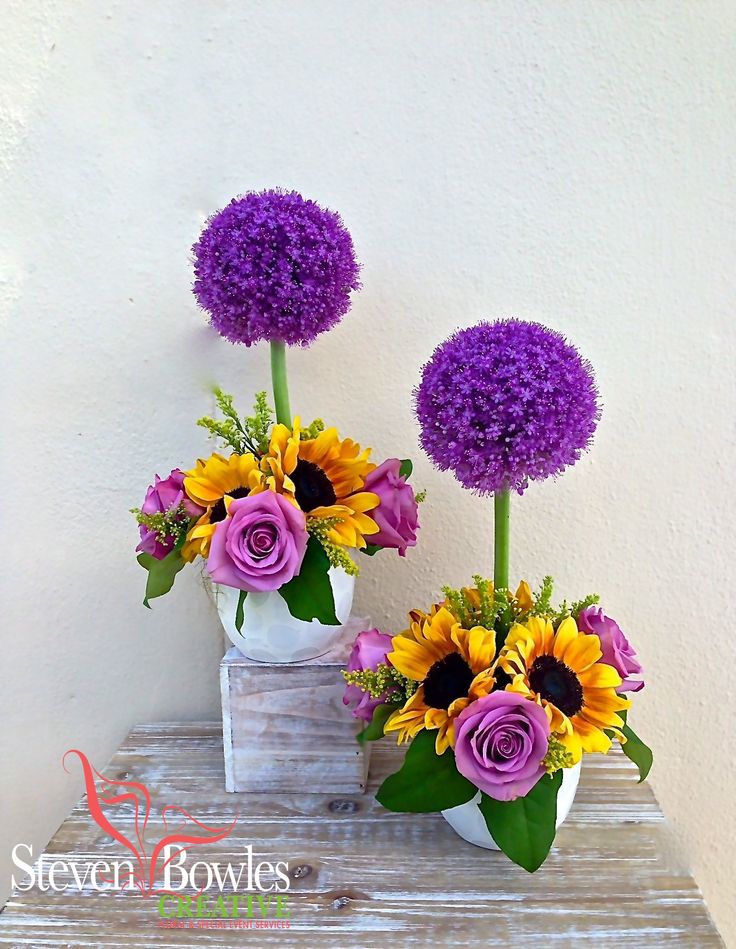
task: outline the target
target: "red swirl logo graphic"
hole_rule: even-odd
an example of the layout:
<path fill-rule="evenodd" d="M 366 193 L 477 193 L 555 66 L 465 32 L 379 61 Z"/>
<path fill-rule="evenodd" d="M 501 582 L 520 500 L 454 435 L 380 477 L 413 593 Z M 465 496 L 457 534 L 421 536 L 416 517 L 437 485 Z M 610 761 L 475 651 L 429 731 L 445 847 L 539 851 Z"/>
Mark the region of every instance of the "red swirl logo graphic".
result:
<path fill-rule="evenodd" d="M 123 889 L 133 884 L 146 899 L 154 892 L 166 895 L 165 889 L 155 889 L 155 883 L 170 863 L 189 847 L 215 843 L 224 839 L 231 833 L 237 821 L 237 815 L 227 827 L 211 827 L 198 820 L 182 808 L 175 805 L 166 805 L 160 813 L 166 834 L 148 851 L 146 832 L 151 812 L 151 796 L 146 786 L 135 781 L 118 781 L 107 778 L 93 767 L 84 753 L 72 748 L 63 757 L 64 769 L 68 772 L 66 761 L 69 755 L 77 755 L 82 767 L 90 815 L 104 832 L 126 848 L 132 857 L 133 873 L 130 880 Z M 133 808 L 133 824 L 135 832 L 132 839 L 116 826 L 103 810 L 101 806 L 126 808 L 130 804 Z M 175 813 L 181 819 L 181 826 L 171 829 L 167 816 Z M 192 826 L 206 832 L 201 834 L 187 832 Z M 178 848 L 165 857 L 167 847 Z"/>

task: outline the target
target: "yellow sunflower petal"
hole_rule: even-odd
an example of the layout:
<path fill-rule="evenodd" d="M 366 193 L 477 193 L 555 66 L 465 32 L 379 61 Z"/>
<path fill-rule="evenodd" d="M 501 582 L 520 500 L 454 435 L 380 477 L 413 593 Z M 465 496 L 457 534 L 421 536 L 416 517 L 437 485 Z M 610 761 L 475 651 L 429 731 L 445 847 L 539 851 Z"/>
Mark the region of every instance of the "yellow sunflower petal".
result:
<path fill-rule="evenodd" d="M 380 505 L 380 498 L 375 492 L 358 492 L 350 495 L 350 508 L 356 513 L 362 513 L 374 509 Z"/>
<path fill-rule="evenodd" d="M 599 661 L 602 655 L 599 639 L 597 635 L 580 633 L 576 639 L 569 644 L 560 657 L 570 668 L 579 673 Z"/>
<path fill-rule="evenodd" d="M 446 716 L 449 718 L 456 718 L 470 703 L 471 699 L 468 697 L 461 697 L 452 701 L 447 709 Z"/>
<path fill-rule="evenodd" d="M 581 716 L 575 716 L 573 722 L 574 733 L 579 736 L 581 742 L 582 750 L 588 753 L 607 753 L 611 746 L 611 739 L 605 732 L 595 725 L 587 721 Z"/>
<path fill-rule="evenodd" d="M 572 730 L 570 732 L 560 736 L 558 736 L 560 740 L 572 757 L 572 763 L 576 764 L 581 760 L 583 749 L 580 734 Z"/>
<path fill-rule="evenodd" d="M 519 584 L 515 593 L 514 598 L 519 609 L 523 612 L 528 612 L 533 607 L 533 601 L 531 589 L 527 581 L 522 580 Z"/>
<path fill-rule="evenodd" d="M 403 708 L 396 711 L 390 716 L 384 727 L 384 733 L 398 732 L 397 741 L 400 743 L 414 737 L 420 731 L 424 728 L 424 721 L 426 709 L 421 688 L 405 703 Z"/>
<path fill-rule="evenodd" d="M 184 488 L 191 500 L 203 507 L 210 507 L 227 495 L 238 489 L 251 489 L 259 483 L 261 479 L 258 463 L 252 454 L 240 455 L 234 452 L 228 459 L 214 452 L 207 460 L 199 459 L 194 469 L 185 473 Z"/>
<path fill-rule="evenodd" d="M 469 690 L 469 697 L 474 700 L 489 694 L 493 689 L 495 682 L 494 671 L 491 669 L 485 669 L 476 675 L 471 684 Z"/>
<path fill-rule="evenodd" d="M 599 689 L 615 688 L 621 685 L 622 681 L 621 677 L 614 667 L 600 662 L 598 662 L 578 674 L 578 678 L 584 689 L 592 688 Z"/>
<path fill-rule="evenodd" d="M 626 699 L 618 695 L 613 688 L 605 689 L 594 689 L 586 688 L 584 691 L 584 697 L 585 707 L 589 707 L 594 709 L 601 713 L 622 711 L 631 707 L 631 700 Z"/>
<path fill-rule="evenodd" d="M 452 633 L 453 640 L 458 646 L 461 653 L 474 673 L 479 672 L 490 667 L 495 657 L 495 632 L 480 626 L 477 626 L 468 631 L 458 627 Z"/>
<path fill-rule="evenodd" d="M 559 625 L 554 640 L 553 655 L 563 660 L 567 648 L 571 643 L 575 642 L 578 637 L 578 630 L 575 621 L 572 617 L 566 617 Z"/>
<path fill-rule="evenodd" d="M 425 728 L 430 729 L 437 729 L 447 724 L 448 714 L 444 709 L 428 708 L 425 713 L 424 720 Z"/>
<path fill-rule="evenodd" d="M 446 647 L 446 652 L 454 651 L 452 640 L 452 632 L 459 625 L 452 613 L 446 608 L 442 606 L 423 626 L 423 630 L 426 637 L 429 641 L 441 644 Z"/>
<path fill-rule="evenodd" d="M 529 697 L 534 697 L 526 681 L 526 676 L 522 673 L 508 673 L 513 675 L 511 683 L 506 687 L 506 691 L 509 691 Z"/>
<path fill-rule="evenodd" d="M 432 665 L 440 658 L 435 651 L 428 648 L 407 637 L 400 636 L 393 638 L 393 651 L 388 654 L 388 658 L 391 663 L 401 674 L 419 682 L 424 680 Z"/>
<path fill-rule="evenodd" d="M 611 728 L 622 729 L 624 725 L 623 719 L 614 712 L 600 712 L 586 705 L 575 718 L 582 718 L 597 728 L 607 729 Z"/>
<path fill-rule="evenodd" d="M 435 742 L 435 751 L 437 755 L 441 755 L 446 751 L 448 747 L 454 747 L 454 722 L 448 719 L 442 727 L 438 731 Z"/>

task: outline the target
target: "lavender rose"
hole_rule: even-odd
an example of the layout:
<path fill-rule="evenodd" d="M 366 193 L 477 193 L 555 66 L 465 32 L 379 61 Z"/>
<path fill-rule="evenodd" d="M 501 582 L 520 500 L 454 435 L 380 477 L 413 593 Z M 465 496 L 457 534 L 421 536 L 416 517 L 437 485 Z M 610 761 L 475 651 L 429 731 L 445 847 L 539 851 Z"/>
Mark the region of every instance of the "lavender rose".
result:
<path fill-rule="evenodd" d="M 582 632 L 597 635 L 600 640 L 602 655 L 602 662 L 611 666 L 620 674 L 623 684 L 617 688 L 618 693 L 640 691 L 645 684 L 641 677 L 643 669 L 636 657 L 636 653 L 626 636 L 615 621 L 606 615 L 601 607 L 591 606 L 582 610 L 578 616 L 577 625 Z"/>
<path fill-rule="evenodd" d="M 299 573 L 306 550 L 308 538 L 305 514 L 282 496 L 270 491 L 231 501 L 227 517 L 219 523 L 213 535 L 207 564 L 212 581 L 250 592 L 275 591 Z"/>
<path fill-rule="evenodd" d="M 401 462 L 397 459 L 388 459 L 370 473 L 365 480 L 365 491 L 377 494 L 380 499 L 379 507 L 367 513 L 378 524 L 379 532 L 370 536 L 370 543 L 382 547 L 398 549 L 400 555 L 405 556 L 407 547 L 416 546 L 418 525 L 418 505 L 412 488 L 400 473 Z"/>
<path fill-rule="evenodd" d="M 165 480 L 156 475 L 154 484 L 149 486 L 141 510 L 142 515 L 165 514 L 182 506 L 182 520 L 199 517 L 205 510 L 190 500 L 183 489 L 184 473 L 179 469 L 173 469 Z M 158 532 L 144 524 L 140 524 L 139 531 L 141 540 L 136 550 L 150 555 L 159 560 L 164 559 L 171 551 L 175 544 L 176 537 L 172 534 L 162 540 Z"/>
<path fill-rule="evenodd" d="M 550 727 L 544 710 L 534 702 L 511 692 L 495 691 L 469 705 L 457 718 L 455 726 L 455 757 L 458 770 L 479 789 L 496 800 L 507 801 L 526 795 L 546 772 L 542 762 L 547 753 Z"/>
<path fill-rule="evenodd" d="M 368 670 L 376 671 L 379 665 L 384 664 L 388 665 L 387 653 L 392 650 L 392 637 L 374 628 L 359 633 L 352 648 L 347 667 L 348 672 Z M 370 722 L 376 707 L 387 700 L 388 692 L 375 698 L 355 685 L 350 684 L 346 688 L 342 702 L 347 706 L 356 703 L 352 713 L 354 717 Z"/>

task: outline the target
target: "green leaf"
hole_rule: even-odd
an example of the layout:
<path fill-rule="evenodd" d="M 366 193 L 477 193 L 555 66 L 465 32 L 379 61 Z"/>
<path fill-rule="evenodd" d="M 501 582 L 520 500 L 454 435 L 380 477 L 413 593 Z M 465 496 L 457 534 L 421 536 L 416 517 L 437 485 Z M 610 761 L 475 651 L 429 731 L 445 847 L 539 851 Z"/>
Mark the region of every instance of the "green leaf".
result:
<path fill-rule="evenodd" d="M 357 735 L 357 739 L 361 744 L 367 741 L 376 741 L 383 737 L 384 733 L 384 725 L 392 713 L 401 706 L 396 703 L 391 704 L 382 704 L 377 706 L 374 711 L 372 719 L 362 731 Z"/>
<path fill-rule="evenodd" d="M 328 572 L 330 564 L 323 547 L 313 535 L 309 537 L 306 553 L 299 574 L 278 590 L 286 602 L 292 617 L 308 622 L 316 619 L 321 623 L 327 625 L 340 625 L 335 612 L 334 598 Z"/>
<path fill-rule="evenodd" d="M 536 871 L 546 859 L 555 837 L 557 795 L 562 781 L 562 769 L 550 776 L 544 775 L 526 796 L 510 801 L 498 801 L 482 793 L 479 805 L 492 838 L 504 853 L 516 864 L 530 872 Z"/>
<path fill-rule="evenodd" d="M 247 591 L 241 589 L 239 596 L 235 617 L 235 626 L 237 631 L 241 634 L 244 620 L 244 608 L 247 595 Z"/>
<path fill-rule="evenodd" d="M 146 553 L 142 553 L 136 558 L 140 565 L 148 571 L 148 576 L 143 604 L 150 609 L 150 600 L 168 593 L 172 587 L 177 573 L 184 567 L 185 563 L 181 556 L 179 548 L 173 550 L 163 559 L 159 560 Z"/>
<path fill-rule="evenodd" d="M 368 544 L 363 548 L 361 549 L 364 554 L 368 556 L 373 556 L 379 551 L 383 549 L 381 546 Z"/>
<path fill-rule="evenodd" d="M 410 477 L 413 471 L 413 462 L 409 459 L 403 459 L 400 464 L 400 470 L 399 474 L 406 479 Z"/>
<path fill-rule="evenodd" d="M 653 754 L 650 748 L 642 742 L 632 729 L 626 724 L 621 731 L 626 738 L 626 742 L 621 743 L 621 747 L 628 758 L 638 766 L 640 777 L 640 783 L 648 776 L 653 762 Z"/>
<path fill-rule="evenodd" d="M 435 751 L 436 731 L 422 730 L 411 742 L 401 769 L 384 780 L 376 795 L 376 799 L 386 808 L 393 811 L 418 813 L 435 812 L 460 805 L 470 800 L 477 792 L 477 788 L 457 771 L 454 754 L 449 748 L 439 757 Z"/>

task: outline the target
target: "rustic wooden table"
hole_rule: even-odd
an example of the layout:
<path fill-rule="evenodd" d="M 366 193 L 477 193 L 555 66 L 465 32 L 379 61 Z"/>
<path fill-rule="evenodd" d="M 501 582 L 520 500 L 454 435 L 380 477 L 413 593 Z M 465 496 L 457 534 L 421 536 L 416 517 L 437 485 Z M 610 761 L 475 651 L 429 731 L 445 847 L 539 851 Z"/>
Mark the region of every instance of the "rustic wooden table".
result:
<path fill-rule="evenodd" d="M 290 929 L 161 928 L 157 895 L 145 900 L 137 891 L 99 892 L 89 886 L 61 893 L 35 889 L 13 895 L 0 915 L 0 947 L 105 947 L 262 946 L 400 949 L 437 947 L 550 946 L 723 946 L 692 877 L 673 861 L 670 833 L 648 784 L 638 785 L 633 767 L 620 752 L 586 761 L 576 802 L 544 867 L 532 876 L 510 864 L 502 855 L 478 849 L 460 840 L 439 815 L 402 815 L 385 812 L 369 794 L 344 797 L 310 794 L 229 794 L 224 791 L 221 729 L 219 723 L 146 725 L 135 727 L 103 773 L 109 778 L 144 783 L 151 792 L 153 808 L 145 838 L 154 842 L 165 834 L 159 813 L 166 804 L 177 804 L 208 825 L 228 825 L 239 812 L 235 828 L 221 843 L 197 847 L 190 859 L 239 864 L 250 842 L 257 860 L 288 861 Z M 93 821 L 83 798 L 46 848 L 47 859 L 84 861 L 123 858 L 127 852 Z M 381 743 L 373 749 L 369 792 L 395 767 L 396 747 Z M 114 820 L 132 838 L 134 814 L 130 808 Z"/>

